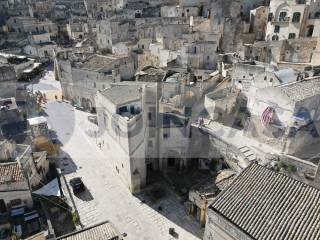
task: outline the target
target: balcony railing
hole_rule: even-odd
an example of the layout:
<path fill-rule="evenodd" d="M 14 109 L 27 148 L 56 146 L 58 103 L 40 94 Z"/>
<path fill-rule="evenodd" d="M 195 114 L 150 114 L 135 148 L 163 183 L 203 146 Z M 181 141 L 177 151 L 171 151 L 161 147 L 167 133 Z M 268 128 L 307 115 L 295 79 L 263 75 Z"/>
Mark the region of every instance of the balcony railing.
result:
<path fill-rule="evenodd" d="M 280 17 L 276 19 L 274 16 L 272 19 L 272 22 L 281 23 L 286 23 L 290 22 L 290 17 Z"/>

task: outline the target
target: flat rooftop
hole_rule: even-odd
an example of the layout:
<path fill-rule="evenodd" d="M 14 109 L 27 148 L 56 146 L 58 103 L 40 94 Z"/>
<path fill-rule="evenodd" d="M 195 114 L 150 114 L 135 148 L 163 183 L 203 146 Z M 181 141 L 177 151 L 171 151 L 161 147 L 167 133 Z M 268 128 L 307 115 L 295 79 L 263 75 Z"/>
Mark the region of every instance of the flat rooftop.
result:
<path fill-rule="evenodd" d="M 142 86 L 140 85 L 115 85 L 111 87 L 101 91 L 101 94 L 110 101 L 116 105 L 120 105 L 125 104 L 131 102 L 138 101 L 141 99 L 142 93 L 141 95 L 141 90 Z"/>
<path fill-rule="evenodd" d="M 109 55 L 105 56 L 101 55 L 94 55 L 90 57 L 87 60 L 82 63 L 79 62 L 79 63 L 76 62 L 75 64 L 80 64 L 78 65 L 81 69 L 85 69 L 93 71 L 99 71 L 103 72 L 105 67 L 107 67 L 115 61 L 123 57 L 121 57 L 113 55 Z"/>

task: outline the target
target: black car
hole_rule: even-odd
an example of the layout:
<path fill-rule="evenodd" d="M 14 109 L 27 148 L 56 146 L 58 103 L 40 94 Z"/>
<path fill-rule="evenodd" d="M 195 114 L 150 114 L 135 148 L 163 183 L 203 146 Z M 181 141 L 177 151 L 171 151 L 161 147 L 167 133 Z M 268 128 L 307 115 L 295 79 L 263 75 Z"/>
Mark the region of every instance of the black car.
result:
<path fill-rule="evenodd" d="M 75 177 L 77 178 L 72 178 L 70 181 L 70 185 L 71 185 L 73 189 L 73 193 L 75 194 L 80 193 L 84 191 L 85 191 L 85 186 L 80 177 Z"/>

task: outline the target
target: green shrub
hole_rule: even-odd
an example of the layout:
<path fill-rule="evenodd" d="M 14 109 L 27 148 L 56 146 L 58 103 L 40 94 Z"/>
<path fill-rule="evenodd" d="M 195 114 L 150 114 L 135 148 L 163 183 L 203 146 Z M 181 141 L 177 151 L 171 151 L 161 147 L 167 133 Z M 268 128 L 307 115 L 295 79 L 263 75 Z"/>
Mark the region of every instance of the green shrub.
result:
<path fill-rule="evenodd" d="M 293 173 L 295 173 L 297 170 L 296 166 L 290 164 L 289 166 L 288 164 L 288 172 Z"/>
<path fill-rule="evenodd" d="M 80 219 L 79 215 L 75 212 L 73 212 L 72 215 L 72 221 L 73 221 L 75 225 L 80 225 Z"/>

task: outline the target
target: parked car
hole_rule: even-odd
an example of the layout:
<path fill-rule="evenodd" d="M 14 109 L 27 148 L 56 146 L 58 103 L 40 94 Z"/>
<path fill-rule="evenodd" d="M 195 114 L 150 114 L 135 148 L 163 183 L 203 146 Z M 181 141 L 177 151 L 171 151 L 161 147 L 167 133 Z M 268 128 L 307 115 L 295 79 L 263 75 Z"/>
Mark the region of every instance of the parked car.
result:
<path fill-rule="evenodd" d="M 85 191 L 85 186 L 81 178 L 79 177 L 75 177 L 77 178 L 72 178 L 69 182 L 72 187 L 74 195 L 75 194 L 77 194 L 82 192 Z"/>

